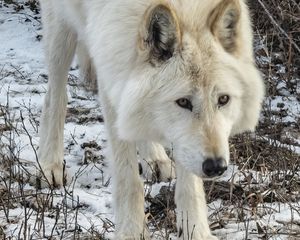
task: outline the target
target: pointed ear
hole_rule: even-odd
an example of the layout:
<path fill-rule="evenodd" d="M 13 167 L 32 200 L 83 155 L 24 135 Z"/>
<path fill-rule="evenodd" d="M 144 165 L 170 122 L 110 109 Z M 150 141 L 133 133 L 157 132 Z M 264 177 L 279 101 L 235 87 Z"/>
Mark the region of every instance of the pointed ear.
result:
<path fill-rule="evenodd" d="M 162 62 L 167 60 L 173 56 L 180 41 L 180 31 L 176 16 L 172 10 L 167 6 L 163 4 L 158 4 L 158 5 L 151 7 L 147 10 L 145 14 L 143 23 L 140 31 L 141 45 L 141 49 L 147 51 L 148 57 L 150 61 Z"/>
<path fill-rule="evenodd" d="M 208 20 L 208 24 L 212 33 L 217 39 L 221 44 L 226 51 L 233 54 L 237 51 L 238 47 L 239 33 L 240 19 L 241 9 L 240 4 L 238 0 L 222 0 L 216 7 L 212 12 Z"/>

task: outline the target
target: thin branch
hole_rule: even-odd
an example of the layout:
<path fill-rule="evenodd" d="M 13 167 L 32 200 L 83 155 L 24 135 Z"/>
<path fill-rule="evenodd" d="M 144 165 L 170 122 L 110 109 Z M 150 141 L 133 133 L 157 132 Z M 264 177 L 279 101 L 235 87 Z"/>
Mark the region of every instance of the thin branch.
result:
<path fill-rule="evenodd" d="M 300 48 L 290 37 L 285 31 L 276 21 L 273 17 L 272 15 L 261 0 L 257 0 L 267 14 L 271 21 L 279 30 L 291 43 L 300 54 Z"/>

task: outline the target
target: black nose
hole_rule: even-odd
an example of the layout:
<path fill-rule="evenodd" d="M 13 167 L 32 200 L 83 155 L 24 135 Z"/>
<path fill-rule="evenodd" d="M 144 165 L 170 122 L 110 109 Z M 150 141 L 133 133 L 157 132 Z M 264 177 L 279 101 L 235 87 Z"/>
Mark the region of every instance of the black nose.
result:
<path fill-rule="evenodd" d="M 209 158 L 204 161 L 202 166 L 204 174 L 208 177 L 213 177 L 222 175 L 227 169 L 227 165 L 225 159 L 221 158 L 217 158 L 213 159 L 214 158 Z"/>

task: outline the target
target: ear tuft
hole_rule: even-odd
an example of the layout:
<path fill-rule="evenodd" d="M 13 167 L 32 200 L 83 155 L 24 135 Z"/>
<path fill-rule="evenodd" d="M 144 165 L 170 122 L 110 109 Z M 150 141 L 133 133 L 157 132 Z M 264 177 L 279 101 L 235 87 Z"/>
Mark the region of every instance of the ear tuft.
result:
<path fill-rule="evenodd" d="M 230 53 L 235 53 L 238 47 L 239 29 L 240 15 L 241 9 L 240 4 L 238 0 L 222 0 L 212 12 L 208 20 L 208 23 L 212 33 L 218 40 L 226 51 Z"/>
<path fill-rule="evenodd" d="M 149 57 L 151 61 L 155 60 L 160 62 L 165 61 L 172 57 L 174 53 L 179 40 L 179 29 L 177 21 L 175 16 L 168 6 L 161 4 L 149 9 L 146 14 L 145 21 L 143 25 L 144 31 L 142 31 L 142 36 L 144 48 L 149 49 Z"/>

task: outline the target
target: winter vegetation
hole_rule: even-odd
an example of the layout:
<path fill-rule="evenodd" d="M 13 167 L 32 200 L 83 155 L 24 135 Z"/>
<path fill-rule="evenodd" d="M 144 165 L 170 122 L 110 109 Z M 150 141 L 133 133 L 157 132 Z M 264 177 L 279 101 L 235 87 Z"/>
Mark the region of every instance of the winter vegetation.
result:
<path fill-rule="evenodd" d="M 114 230 L 113 210 L 111 204 L 111 179 L 106 156 L 106 137 L 101 110 L 97 97 L 93 91 L 89 91 L 78 82 L 79 70 L 75 60 L 69 73 L 68 90 L 68 102 L 65 129 L 65 166 L 70 176 L 70 183 L 59 189 L 51 188 L 39 188 L 43 182 L 40 172 L 37 154 L 41 111 L 48 78 L 43 56 L 42 29 L 39 6 L 37 0 L 0 0 L 0 239 L 110 239 Z M 300 37 L 300 3 L 296 0 L 251 0 L 249 4 L 253 19 L 255 55 L 257 64 L 262 73 L 266 86 L 267 92 L 258 126 L 255 133 L 240 134 L 230 140 L 231 164 L 225 175 L 218 180 L 204 182 L 207 196 L 210 226 L 214 235 L 221 239 L 241 240 L 256 239 L 300 239 Z M 145 211 L 153 239 L 167 240 L 176 238 L 176 228 L 174 194 L 175 180 L 165 183 L 158 183 L 154 177 L 151 181 L 145 181 Z"/>

